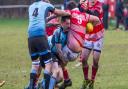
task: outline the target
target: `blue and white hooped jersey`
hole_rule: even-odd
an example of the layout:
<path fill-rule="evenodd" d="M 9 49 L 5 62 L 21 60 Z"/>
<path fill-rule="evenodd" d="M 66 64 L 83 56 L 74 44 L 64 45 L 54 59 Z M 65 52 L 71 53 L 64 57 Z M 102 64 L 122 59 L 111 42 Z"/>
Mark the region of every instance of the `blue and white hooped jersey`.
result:
<path fill-rule="evenodd" d="M 46 17 L 48 16 L 48 12 L 52 11 L 50 12 L 54 11 L 54 6 L 49 3 L 48 3 L 41 1 L 37 1 L 39 2 L 34 2 L 31 6 L 30 4 L 29 11 L 29 23 L 28 32 L 28 36 L 31 37 L 37 36 L 44 35 L 46 34 L 45 30 L 46 26 Z"/>
<path fill-rule="evenodd" d="M 51 45 L 52 44 L 50 48 L 51 48 L 51 51 L 56 53 L 57 50 L 55 44 L 61 44 L 62 46 L 62 48 L 67 44 L 67 40 L 68 32 L 63 32 L 63 28 L 62 27 L 58 27 L 53 34 L 51 41 Z"/>

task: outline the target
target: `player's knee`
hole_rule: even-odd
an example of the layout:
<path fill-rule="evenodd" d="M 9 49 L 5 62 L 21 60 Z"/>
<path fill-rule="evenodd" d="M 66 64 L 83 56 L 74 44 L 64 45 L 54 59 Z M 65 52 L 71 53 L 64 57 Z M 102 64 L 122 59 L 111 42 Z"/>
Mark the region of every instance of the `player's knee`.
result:
<path fill-rule="evenodd" d="M 93 66 L 96 68 L 98 68 L 99 64 L 98 62 L 93 62 Z"/>
<path fill-rule="evenodd" d="M 42 55 L 40 57 L 40 63 L 43 68 L 44 66 L 45 65 L 49 63 L 52 61 L 52 57 L 50 52 L 46 53 L 48 54 Z M 47 66 L 45 66 L 45 67 L 46 67 Z"/>
<path fill-rule="evenodd" d="M 38 73 L 40 64 L 40 61 L 38 60 L 36 61 L 32 61 L 32 68 L 31 72 L 34 73 Z"/>
<path fill-rule="evenodd" d="M 88 62 L 87 61 L 83 61 L 82 64 L 83 68 L 85 66 L 88 66 Z"/>
<path fill-rule="evenodd" d="M 53 73 L 58 74 L 59 73 L 59 69 L 57 68 L 56 67 L 53 71 Z"/>
<path fill-rule="evenodd" d="M 80 58 L 83 62 L 87 62 L 88 58 L 88 55 L 81 55 Z"/>

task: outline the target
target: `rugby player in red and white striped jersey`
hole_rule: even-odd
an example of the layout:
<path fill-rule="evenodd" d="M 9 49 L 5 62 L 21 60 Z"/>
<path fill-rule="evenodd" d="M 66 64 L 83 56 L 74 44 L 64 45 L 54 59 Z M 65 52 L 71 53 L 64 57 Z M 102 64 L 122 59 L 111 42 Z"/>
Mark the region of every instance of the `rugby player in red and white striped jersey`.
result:
<path fill-rule="evenodd" d="M 85 37 L 86 29 L 85 30 L 87 22 L 89 21 L 94 22 L 95 25 L 98 25 L 100 22 L 99 18 L 95 16 L 84 13 L 86 12 L 81 12 L 76 6 L 74 3 L 74 1 L 70 1 L 67 6 L 68 11 L 71 13 L 71 25 L 70 30 L 68 34 L 68 40 L 67 45 L 63 48 L 63 52 L 65 56 L 66 55 L 68 56 L 66 57 L 68 60 L 69 61 L 76 60 L 74 59 L 78 58 L 79 53 L 82 51 L 83 46 Z M 64 77 L 68 75 L 68 72 L 66 71 L 65 70 Z M 66 85 L 66 83 L 65 81 L 63 85 Z"/>
<path fill-rule="evenodd" d="M 82 61 L 83 70 L 84 76 L 84 81 L 81 89 L 84 89 L 89 85 L 90 88 L 88 89 L 93 89 L 95 77 L 96 77 L 97 72 L 99 64 L 100 54 L 101 56 L 101 50 L 103 45 L 104 29 L 102 18 L 103 19 L 102 3 L 101 3 L 97 0 L 91 0 L 85 1 L 81 0 L 81 7 L 84 11 L 85 9 L 85 12 L 98 17 L 100 20 L 100 24 L 95 25 L 93 31 L 89 33 L 86 33 L 85 37 L 84 48 L 83 48 L 80 61 Z M 93 52 L 93 59 L 92 70 L 91 79 L 88 78 L 88 72 L 89 66 L 87 62 L 90 54 L 91 52 L 92 50 Z"/>

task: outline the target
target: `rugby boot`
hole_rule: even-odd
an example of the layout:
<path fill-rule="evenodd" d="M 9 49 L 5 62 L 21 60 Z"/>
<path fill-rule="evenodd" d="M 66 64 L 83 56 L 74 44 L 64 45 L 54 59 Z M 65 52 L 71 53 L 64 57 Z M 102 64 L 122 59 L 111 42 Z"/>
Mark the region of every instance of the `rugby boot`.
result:
<path fill-rule="evenodd" d="M 89 89 L 94 89 L 94 80 L 91 80 L 89 84 Z"/>
<path fill-rule="evenodd" d="M 39 82 L 38 81 L 37 88 L 35 89 L 44 89 L 45 84 L 44 84 L 43 80 Z"/>
<path fill-rule="evenodd" d="M 69 80 L 65 80 L 59 87 L 59 89 L 66 89 L 64 88 L 68 87 L 72 86 L 72 82 L 70 78 Z"/>
<path fill-rule="evenodd" d="M 89 89 L 89 86 L 90 80 L 84 80 L 82 85 L 81 89 Z"/>

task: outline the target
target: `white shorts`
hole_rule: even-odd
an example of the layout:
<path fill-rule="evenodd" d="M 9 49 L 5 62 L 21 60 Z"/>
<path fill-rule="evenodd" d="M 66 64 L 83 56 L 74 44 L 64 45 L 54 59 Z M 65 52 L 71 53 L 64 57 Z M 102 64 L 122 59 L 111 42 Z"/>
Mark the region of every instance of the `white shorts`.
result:
<path fill-rule="evenodd" d="M 62 52 L 63 50 L 63 54 L 65 58 L 65 61 L 73 61 L 77 59 L 80 53 L 76 53 L 71 51 L 68 47 L 67 44 L 64 48 L 63 46 Z"/>
<path fill-rule="evenodd" d="M 85 40 L 84 45 L 84 47 L 90 49 L 98 51 L 101 51 L 103 46 L 103 38 L 100 39 L 96 41 L 91 41 Z"/>

